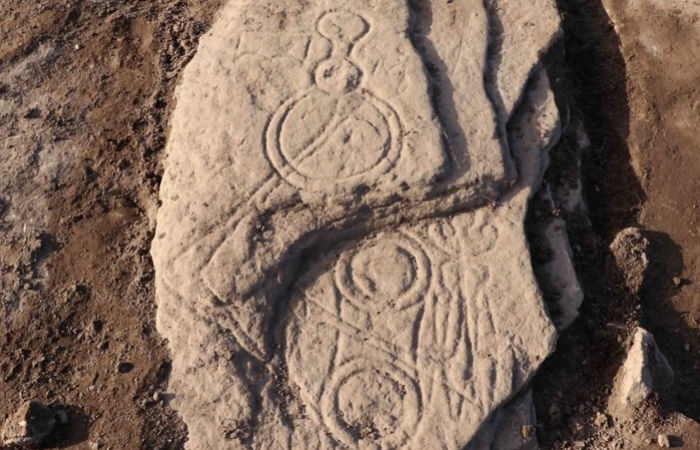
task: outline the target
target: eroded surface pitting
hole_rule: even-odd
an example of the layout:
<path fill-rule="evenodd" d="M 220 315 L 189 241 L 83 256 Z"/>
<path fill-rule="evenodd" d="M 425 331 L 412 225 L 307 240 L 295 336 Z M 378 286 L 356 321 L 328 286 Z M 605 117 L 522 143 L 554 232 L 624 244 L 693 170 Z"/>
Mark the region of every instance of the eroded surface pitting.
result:
<path fill-rule="evenodd" d="M 534 27 L 512 11 L 534 7 L 530 4 L 487 9 L 481 1 L 438 2 L 366 2 L 350 11 L 335 1 L 285 2 L 274 6 L 242 1 L 230 1 L 186 70 L 178 93 L 161 192 L 162 203 L 152 252 L 157 273 L 158 326 L 174 350 L 171 387 L 178 396 L 175 403 L 189 427 L 191 448 L 252 447 L 258 448 L 363 447 L 456 448 L 468 444 L 484 421 L 524 385 L 553 347 L 554 328 L 546 312 L 530 266 L 523 225 L 527 200 L 542 178 L 548 146 L 558 138 L 558 116 L 546 75 L 541 71 L 527 84 L 540 56 L 560 30 L 551 3 L 534 5 L 544 14 Z"/>

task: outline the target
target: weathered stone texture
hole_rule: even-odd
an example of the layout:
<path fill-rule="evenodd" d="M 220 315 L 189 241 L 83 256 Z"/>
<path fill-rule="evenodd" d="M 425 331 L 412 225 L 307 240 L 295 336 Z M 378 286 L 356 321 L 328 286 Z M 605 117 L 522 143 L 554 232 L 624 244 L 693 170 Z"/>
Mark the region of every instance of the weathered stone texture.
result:
<path fill-rule="evenodd" d="M 483 1 L 428 2 L 384 1 L 348 2 L 291 0 L 272 3 L 230 0 L 185 71 L 172 121 L 153 256 L 157 274 L 158 328 L 169 341 L 174 356 L 171 383 L 176 406 L 188 425 L 191 448 L 462 448 L 499 407 L 519 392 L 553 348 L 555 333 L 532 272 L 523 225 L 528 200 L 543 176 L 548 148 L 558 137 L 558 114 L 546 74 L 539 67 L 539 57 L 560 31 L 556 11 L 550 2 L 483 6 Z"/>

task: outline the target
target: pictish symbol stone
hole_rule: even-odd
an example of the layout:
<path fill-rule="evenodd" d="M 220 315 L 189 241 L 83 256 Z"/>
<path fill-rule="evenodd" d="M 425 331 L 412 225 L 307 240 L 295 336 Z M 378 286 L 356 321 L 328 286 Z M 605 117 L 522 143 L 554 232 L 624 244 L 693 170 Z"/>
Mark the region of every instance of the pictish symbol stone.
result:
<path fill-rule="evenodd" d="M 487 9 L 481 0 L 442 2 L 303 0 L 228 0 L 212 30 L 203 36 L 177 90 L 160 193 L 161 200 L 152 252 L 156 274 L 157 328 L 168 341 L 173 358 L 169 392 L 189 431 L 188 448 L 268 448 L 435 449 L 463 448 L 473 441 L 484 423 L 527 382 L 554 347 L 555 332 L 533 275 L 524 230 L 524 218 L 530 194 L 537 188 L 548 149 L 559 130 L 556 104 L 539 59 L 558 32 L 559 17 L 552 0 L 502 2 L 496 10 Z M 491 45 L 497 32 L 500 46 Z"/>

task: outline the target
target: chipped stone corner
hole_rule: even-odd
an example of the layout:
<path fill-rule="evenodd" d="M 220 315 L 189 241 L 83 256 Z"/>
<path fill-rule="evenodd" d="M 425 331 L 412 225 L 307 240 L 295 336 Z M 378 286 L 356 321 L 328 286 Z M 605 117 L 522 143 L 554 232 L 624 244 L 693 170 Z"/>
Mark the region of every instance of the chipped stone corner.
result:
<path fill-rule="evenodd" d="M 612 415 L 621 419 L 631 419 L 649 398 L 653 392 L 662 392 L 673 383 L 673 370 L 665 357 L 658 347 L 653 335 L 643 328 L 639 327 L 635 332 L 631 346 L 628 351 L 626 358 L 615 378 L 612 392 L 608 402 L 608 410 Z"/>

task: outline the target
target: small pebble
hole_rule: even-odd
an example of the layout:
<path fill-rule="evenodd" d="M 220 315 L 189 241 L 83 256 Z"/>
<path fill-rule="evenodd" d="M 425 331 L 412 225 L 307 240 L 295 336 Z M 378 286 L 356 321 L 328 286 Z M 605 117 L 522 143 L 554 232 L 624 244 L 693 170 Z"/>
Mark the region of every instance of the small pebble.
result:
<path fill-rule="evenodd" d="M 37 119 L 41 117 L 41 112 L 39 108 L 37 107 L 33 107 L 28 110 L 24 117 L 24 118 L 29 119 Z"/>
<path fill-rule="evenodd" d="M 607 426 L 608 424 L 608 418 L 605 414 L 598 412 L 596 415 L 594 422 L 596 426 L 600 427 Z"/>
<path fill-rule="evenodd" d="M 552 404 L 549 409 L 549 414 L 550 424 L 553 425 L 557 425 L 561 423 L 562 415 L 561 409 L 556 404 Z"/>
<path fill-rule="evenodd" d="M 124 374 L 129 372 L 133 370 L 134 366 L 132 363 L 126 362 L 119 362 L 116 368 L 119 373 Z"/>
<path fill-rule="evenodd" d="M 673 277 L 673 282 L 676 287 L 680 287 L 682 283 L 682 279 L 678 277 Z"/>
<path fill-rule="evenodd" d="M 659 447 L 665 448 L 669 448 L 671 447 L 669 438 L 668 436 L 663 434 L 659 434 L 657 438 L 657 443 Z"/>
<path fill-rule="evenodd" d="M 69 420 L 68 419 L 68 415 L 66 411 L 62 409 L 60 409 L 56 411 L 56 415 L 60 424 L 64 425 L 68 424 Z"/>
<path fill-rule="evenodd" d="M 0 444 L 0 448 L 7 446 L 17 445 L 21 448 L 33 448 L 38 446 L 44 442 L 53 432 L 56 421 L 55 413 L 41 403 L 34 401 L 25 401 L 14 414 L 7 418 L 2 428 L 2 434 Z"/>
<path fill-rule="evenodd" d="M 529 439 L 533 437 L 535 433 L 535 428 L 531 425 L 523 425 L 521 430 L 523 438 L 525 439 Z"/>

